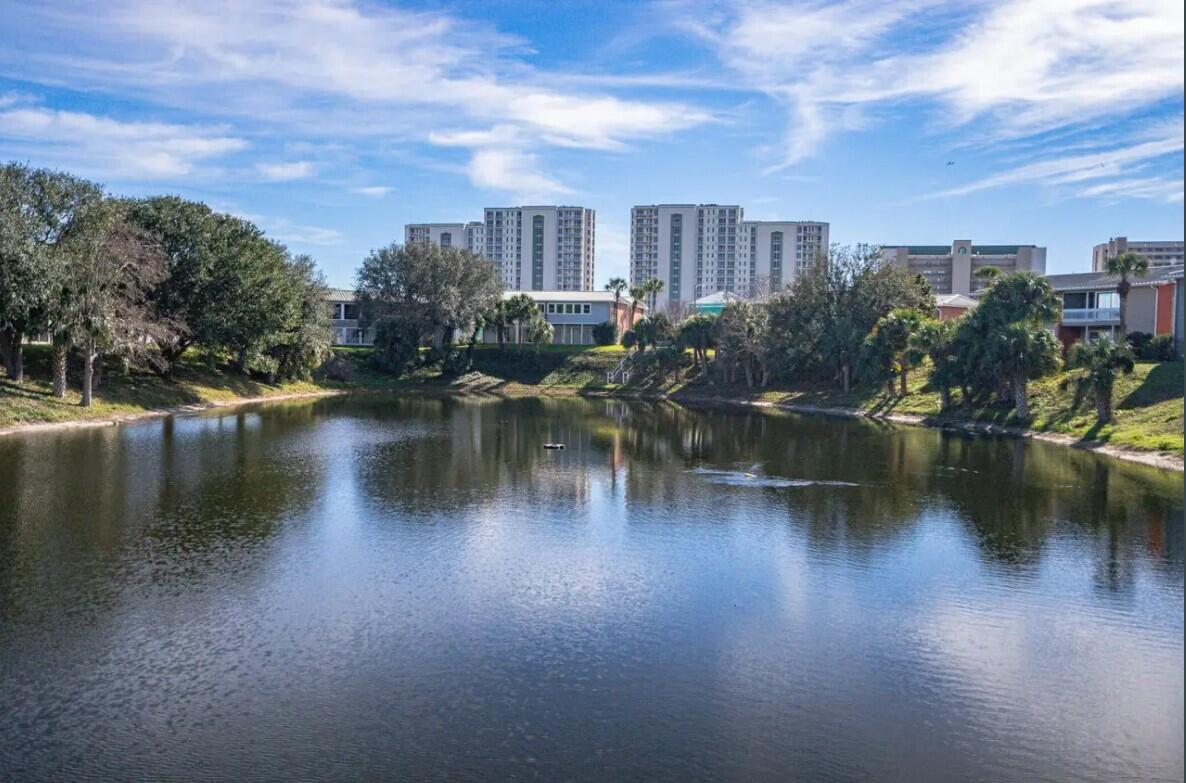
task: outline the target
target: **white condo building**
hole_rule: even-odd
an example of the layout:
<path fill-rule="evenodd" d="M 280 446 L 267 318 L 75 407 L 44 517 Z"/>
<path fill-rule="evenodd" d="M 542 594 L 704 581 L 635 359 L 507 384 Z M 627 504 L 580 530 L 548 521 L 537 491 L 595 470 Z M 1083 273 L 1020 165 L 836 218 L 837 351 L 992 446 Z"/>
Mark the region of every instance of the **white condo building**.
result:
<path fill-rule="evenodd" d="M 428 242 L 440 245 L 462 247 L 490 259 L 498 267 L 504 287 L 509 290 L 591 291 L 594 287 L 595 211 L 579 206 L 486 207 L 483 222 L 409 224 L 405 226 L 405 244 Z"/>
<path fill-rule="evenodd" d="M 1108 242 L 1097 245 L 1093 248 L 1092 263 L 1092 272 L 1103 272 L 1108 259 L 1129 252 L 1136 253 L 1145 257 L 1152 268 L 1183 264 L 1186 257 L 1184 241 L 1131 241 L 1124 237 L 1113 237 Z"/>
<path fill-rule="evenodd" d="M 430 243 L 446 247 L 450 246 L 462 248 L 476 254 L 482 254 L 484 247 L 484 223 L 474 221 L 467 223 L 431 223 L 411 224 L 405 225 L 405 244 L 413 244 Z"/>
<path fill-rule="evenodd" d="M 631 213 L 630 278 L 634 287 L 656 277 L 665 285 L 656 302 L 659 309 L 671 302 L 689 303 L 704 296 L 723 291 L 745 297 L 759 296 L 785 288 L 806 265 L 822 257 L 826 252 L 829 240 L 829 224 L 815 221 L 745 221 L 742 207 L 734 205 L 700 204 L 659 204 L 634 206 Z"/>

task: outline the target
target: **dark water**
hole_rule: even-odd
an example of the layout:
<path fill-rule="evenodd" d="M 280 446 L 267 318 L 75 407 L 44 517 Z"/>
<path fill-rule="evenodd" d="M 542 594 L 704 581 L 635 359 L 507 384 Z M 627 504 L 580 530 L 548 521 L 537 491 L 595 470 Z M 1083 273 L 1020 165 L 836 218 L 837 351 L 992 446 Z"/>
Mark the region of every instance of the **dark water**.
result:
<path fill-rule="evenodd" d="M 1183 774 L 1183 477 L 1042 444 L 980 440 L 858 422 L 583 401 L 462 402 L 335 399 L 109 428 L 0 438 L 0 781 L 280 780 L 1182 781 Z M 564 452 L 544 452 L 549 439 L 568 443 Z"/>

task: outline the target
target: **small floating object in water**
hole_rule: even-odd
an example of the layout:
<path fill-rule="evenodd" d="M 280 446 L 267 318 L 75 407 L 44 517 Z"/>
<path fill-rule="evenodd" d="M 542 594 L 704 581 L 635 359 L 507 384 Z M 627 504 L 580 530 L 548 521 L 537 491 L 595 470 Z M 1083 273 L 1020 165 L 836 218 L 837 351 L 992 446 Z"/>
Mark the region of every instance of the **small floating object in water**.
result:
<path fill-rule="evenodd" d="M 565 444 L 561 443 L 545 443 L 544 446 L 545 449 L 554 450 L 562 450 L 566 448 Z"/>

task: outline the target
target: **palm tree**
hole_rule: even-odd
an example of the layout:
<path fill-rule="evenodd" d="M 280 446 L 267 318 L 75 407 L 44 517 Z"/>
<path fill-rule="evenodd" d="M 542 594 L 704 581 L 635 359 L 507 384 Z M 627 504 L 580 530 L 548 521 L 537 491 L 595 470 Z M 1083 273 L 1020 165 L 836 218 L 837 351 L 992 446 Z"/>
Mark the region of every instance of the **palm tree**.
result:
<path fill-rule="evenodd" d="M 931 386 L 939 392 L 941 411 L 949 410 L 951 403 L 951 389 L 959 380 L 959 370 L 954 353 L 957 326 L 954 321 L 944 321 L 936 319 L 926 319 L 919 326 L 917 330 L 911 337 L 911 344 L 914 350 L 924 353 L 930 358 L 932 365 L 930 379 Z"/>
<path fill-rule="evenodd" d="M 1086 370 L 1076 381 L 1081 392 L 1090 392 L 1094 398 L 1098 422 L 1103 425 L 1113 420 L 1112 403 L 1114 384 L 1118 374 L 1132 374 L 1134 367 L 1134 357 L 1128 345 L 1122 342 L 1118 343 L 1106 336 L 1093 341 L 1076 344 L 1071 354 L 1068 367 Z"/>
<path fill-rule="evenodd" d="M 553 327 L 542 315 L 537 312 L 534 316 L 529 319 L 526 325 L 526 337 L 534 346 L 535 353 L 538 354 L 542 344 L 551 342 L 554 335 L 554 331 Z"/>
<path fill-rule="evenodd" d="M 678 341 L 681 348 L 691 348 L 695 359 L 699 362 L 701 369 L 701 375 L 707 384 L 712 384 L 707 361 L 707 350 L 714 346 L 715 328 L 715 317 L 704 314 L 698 314 L 687 319 L 679 326 Z"/>
<path fill-rule="evenodd" d="M 653 278 L 643 284 L 644 293 L 648 296 L 648 307 L 653 315 L 656 307 L 657 297 L 660 292 L 664 289 L 664 283 L 661 279 Z"/>
<path fill-rule="evenodd" d="M 624 278 L 618 277 L 612 277 L 605 286 L 606 291 L 611 291 L 614 295 L 614 321 L 617 325 L 617 315 L 619 311 L 620 301 L 623 292 L 629 288 L 629 284 Z"/>
<path fill-rule="evenodd" d="M 523 324 L 539 313 L 536 302 L 525 292 L 506 300 L 506 306 L 508 322 L 516 324 L 516 342 L 521 344 L 523 340 Z"/>
<path fill-rule="evenodd" d="M 1148 260 L 1143 256 L 1131 252 L 1115 256 L 1107 259 L 1105 269 L 1108 273 L 1121 277 L 1116 287 L 1119 300 L 1119 339 L 1123 341 L 1127 333 L 1126 326 L 1127 299 L 1131 286 L 1130 276 L 1135 277 L 1142 277 L 1146 275 L 1148 270 Z"/>
<path fill-rule="evenodd" d="M 987 265 L 978 268 L 972 273 L 974 278 L 978 279 L 981 288 L 990 288 L 1002 275 L 1001 270 L 997 267 L 991 265 Z"/>
<path fill-rule="evenodd" d="M 1000 372 L 1013 397 L 1014 411 L 1019 418 L 1029 419 L 1028 396 L 1028 380 L 1039 378 L 1058 368 L 1061 345 L 1052 332 L 1042 326 L 1020 322 L 1015 322 L 994 330 L 986 347 L 990 354 L 992 366 Z"/>
<path fill-rule="evenodd" d="M 629 293 L 632 299 L 631 306 L 631 321 L 630 328 L 633 329 L 636 319 L 636 308 L 637 304 L 645 299 L 647 295 L 646 283 L 630 288 Z"/>

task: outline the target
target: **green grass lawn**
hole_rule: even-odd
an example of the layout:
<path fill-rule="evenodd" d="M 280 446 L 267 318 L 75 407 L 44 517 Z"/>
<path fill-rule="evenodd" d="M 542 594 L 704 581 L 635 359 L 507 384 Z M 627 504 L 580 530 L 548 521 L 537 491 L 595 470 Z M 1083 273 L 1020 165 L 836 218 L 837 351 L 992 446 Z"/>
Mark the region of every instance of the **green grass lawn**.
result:
<path fill-rule="evenodd" d="M 236 399 L 316 392 L 336 389 L 393 385 L 392 379 L 369 370 L 368 354 L 343 351 L 354 375 L 349 382 L 335 382 L 327 379 L 269 384 L 223 368 L 213 368 L 190 353 L 182 358 L 171 377 L 166 378 L 152 373 L 134 372 L 126 376 L 108 369 L 96 391 L 92 407 L 79 407 L 80 393 L 76 367 L 70 366 L 69 387 L 65 400 L 52 397 L 51 366 L 48 346 L 34 345 L 25 347 L 25 379 L 19 384 L 0 378 L 0 428 L 23 424 L 103 419 L 186 405 L 198 405 L 232 401 Z"/>
<path fill-rule="evenodd" d="M 1029 388 L 1031 415 L 1030 421 L 1019 420 L 1010 408 L 993 406 L 972 410 L 957 406 L 949 412 L 940 414 L 939 394 L 926 387 L 926 371 L 912 372 L 907 396 L 890 395 L 882 388 L 862 387 L 846 394 L 829 385 L 819 384 L 786 389 L 769 389 L 753 395 L 743 389 L 717 391 L 772 402 L 858 409 L 867 412 L 912 414 L 955 423 L 966 421 L 988 422 L 1071 436 L 1083 440 L 1141 449 L 1183 453 L 1183 414 L 1184 372 L 1183 362 L 1139 362 L 1132 375 L 1121 377 L 1117 382 L 1114 395 L 1116 422 L 1099 426 L 1091 399 L 1075 401 L 1074 386 L 1067 381 L 1076 371 L 1065 371 L 1031 383 Z M 708 388 L 697 385 L 696 390 L 702 392 Z"/>

